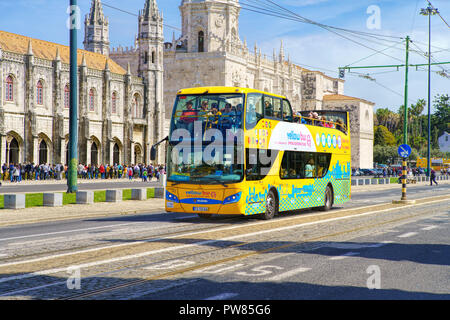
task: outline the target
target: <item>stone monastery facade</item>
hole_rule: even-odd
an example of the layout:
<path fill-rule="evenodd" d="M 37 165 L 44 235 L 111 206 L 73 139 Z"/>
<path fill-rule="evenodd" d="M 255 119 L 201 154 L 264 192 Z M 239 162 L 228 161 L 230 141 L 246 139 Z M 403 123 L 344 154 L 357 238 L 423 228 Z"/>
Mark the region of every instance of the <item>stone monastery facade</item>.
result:
<path fill-rule="evenodd" d="M 306 69 L 294 64 L 286 53 L 282 44 L 268 57 L 255 45 L 252 49 L 239 35 L 239 0 L 182 0 L 180 6 L 182 32 L 164 43 L 163 30 L 163 18 L 155 0 L 145 0 L 144 9 L 139 12 L 138 31 L 133 47 L 110 48 L 109 20 L 104 16 L 100 0 L 92 0 L 91 12 L 85 18 L 84 50 L 79 50 L 79 155 L 81 163 L 149 163 L 150 146 L 167 135 L 176 92 L 182 88 L 202 86 L 225 86 L 248 87 L 287 96 L 296 111 L 305 110 L 338 109 L 351 111 L 352 167 L 368 168 L 373 166 L 373 103 L 357 98 L 344 96 L 344 80 L 330 77 L 321 72 Z M 0 140 L 1 147 L 0 162 L 65 163 L 68 138 L 68 117 L 69 47 L 0 31 Z M 157 162 L 163 163 L 164 152 L 160 149 Z"/>

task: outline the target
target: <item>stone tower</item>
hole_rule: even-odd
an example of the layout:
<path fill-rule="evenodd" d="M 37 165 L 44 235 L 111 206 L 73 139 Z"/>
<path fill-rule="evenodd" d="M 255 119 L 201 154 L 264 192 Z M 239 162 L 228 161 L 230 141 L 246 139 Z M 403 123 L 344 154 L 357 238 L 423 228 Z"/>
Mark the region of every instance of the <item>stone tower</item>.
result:
<path fill-rule="evenodd" d="M 240 6 L 238 0 L 183 0 L 180 7 L 182 19 L 182 40 L 186 42 L 187 52 L 206 52 L 229 51 L 231 46 L 240 44 L 239 33 L 239 20 Z"/>
<path fill-rule="evenodd" d="M 92 0 L 92 3 L 90 13 L 86 15 L 85 22 L 85 33 L 84 46 L 85 50 L 103 54 L 105 55 L 109 55 L 110 46 L 109 37 L 109 24 L 108 19 L 104 16 L 102 7 L 101 0 Z"/>
<path fill-rule="evenodd" d="M 145 89 L 145 104 L 146 108 L 144 116 L 147 122 L 145 136 L 146 144 L 145 149 L 148 154 L 150 151 L 151 145 L 163 139 L 165 111 L 163 100 L 163 72 L 164 68 L 163 59 L 164 40 L 163 29 L 163 18 L 161 13 L 159 12 L 156 0 L 146 0 L 144 9 L 139 12 L 139 17 L 138 34 L 136 39 L 138 54 L 138 75 L 144 79 Z M 159 164 L 164 162 L 164 151 L 159 147 L 158 160 Z"/>

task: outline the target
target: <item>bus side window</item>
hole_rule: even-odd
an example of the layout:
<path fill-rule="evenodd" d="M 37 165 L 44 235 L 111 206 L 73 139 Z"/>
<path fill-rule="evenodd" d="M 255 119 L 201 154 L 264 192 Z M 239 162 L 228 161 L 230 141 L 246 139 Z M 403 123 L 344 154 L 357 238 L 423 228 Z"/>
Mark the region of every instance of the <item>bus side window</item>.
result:
<path fill-rule="evenodd" d="M 293 120 L 293 118 L 292 109 L 288 100 L 283 100 L 283 120 L 288 122 L 292 122 Z"/>
<path fill-rule="evenodd" d="M 280 175 L 281 179 L 298 179 L 323 178 L 328 172 L 331 158 L 331 154 L 303 152 L 289 151 L 285 151 L 282 161 L 280 171 Z"/>
<path fill-rule="evenodd" d="M 262 94 L 256 93 L 251 93 L 247 95 L 247 102 L 245 119 L 246 125 L 246 129 L 251 129 L 256 126 L 259 120 L 263 118 L 263 106 L 262 102 L 263 98 Z"/>
<path fill-rule="evenodd" d="M 274 117 L 274 105 L 273 98 L 269 96 L 264 95 L 264 117 Z"/>
<path fill-rule="evenodd" d="M 273 117 L 278 119 L 281 120 L 283 119 L 282 108 L 282 100 L 278 98 L 273 98 Z"/>

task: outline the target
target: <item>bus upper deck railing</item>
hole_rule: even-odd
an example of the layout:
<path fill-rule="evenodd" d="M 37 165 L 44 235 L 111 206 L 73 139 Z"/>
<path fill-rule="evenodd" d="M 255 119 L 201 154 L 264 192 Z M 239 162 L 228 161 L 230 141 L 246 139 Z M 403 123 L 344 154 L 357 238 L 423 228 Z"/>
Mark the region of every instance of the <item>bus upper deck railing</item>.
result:
<path fill-rule="evenodd" d="M 233 114 L 214 114 L 210 112 L 194 110 L 188 110 L 189 114 L 184 110 L 177 110 L 174 115 L 174 119 L 178 119 L 178 122 L 192 123 L 199 120 L 206 123 L 205 127 L 206 129 L 215 128 L 236 128 L 241 126 L 242 118 L 242 113 L 240 112 L 233 111 Z M 319 126 L 339 130 L 344 133 L 347 133 L 347 126 L 341 122 L 338 122 L 307 117 L 297 115 L 293 115 L 293 122 L 309 125 Z"/>

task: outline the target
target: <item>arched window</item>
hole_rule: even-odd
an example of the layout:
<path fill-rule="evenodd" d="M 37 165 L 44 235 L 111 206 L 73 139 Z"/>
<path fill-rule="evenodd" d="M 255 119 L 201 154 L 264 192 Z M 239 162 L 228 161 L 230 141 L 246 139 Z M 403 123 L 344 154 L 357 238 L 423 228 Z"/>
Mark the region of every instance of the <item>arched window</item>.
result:
<path fill-rule="evenodd" d="M 201 30 L 198 34 L 198 52 L 204 52 L 204 32 L 202 31 Z"/>
<path fill-rule="evenodd" d="M 98 148 L 96 143 L 94 141 L 91 146 L 91 165 L 93 165 L 97 166 L 98 164 Z"/>
<path fill-rule="evenodd" d="M 113 161 L 114 165 L 120 163 L 120 151 L 119 147 L 117 143 L 115 143 L 113 147 Z"/>
<path fill-rule="evenodd" d="M 111 112 L 114 114 L 118 113 L 117 112 L 117 96 L 116 92 L 113 92 L 112 96 L 111 105 Z"/>
<path fill-rule="evenodd" d="M 148 52 L 146 51 L 144 55 L 144 64 L 147 64 L 148 62 Z"/>
<path fill-rule="evenodd" d="M 69 107 L 70 109 L 70 89 L 68 84 L 67 84 L 64 89 L 64 107 L 68 109 Z"/>
<path fill-rule="evenodd" d="M 139 145 L 135 145 L 134 156 L 134 161 L 135 159 L 134 163 L 137 164 L 142 163 L 142 151 L 140 146 Z"/>
<path fill-rule="evenodd" d="M 36 101 L 38 105 L 43 105 L 43 85 L 41 80 L 39 80 L 37 84 L 36 91 Z"/>
<path fill-rule="evenodd" d="M 14 96 L 13 92 L 14 88 L 14 82 L 12 76 L 8 76 L 6 79 L 5 96 L 5 100 L 8 101 L 12 101 L 14 100 Z"/>
<path fill-rule="evenodd" d="M 47 163 L 47 159 L 48 153 L 47 142 L 46 144 L 45 140 L 42 140 L 39 146 L 39 164 L 43 164 Z"/>
<path fill-rule="evenodd" d="M 133 107 L 132 116 L 136 118 L 139 118 L 140 116 L 140 105 L 139 100 L 140 100 L 138 95 L 137 94 L 134 96 L 133 103 Z"/>
<path fill-rule="evenodd" d="M 15 137 L 13 138 L 9 145 L 9 163 L 18 164 L 19 162 L 19 144 Z"/>
<path fill-rule="evenodd" d="M 94 89 L 91 89 L 89 92 L 89 111 L 95 111 L 95 96 Z"/>

